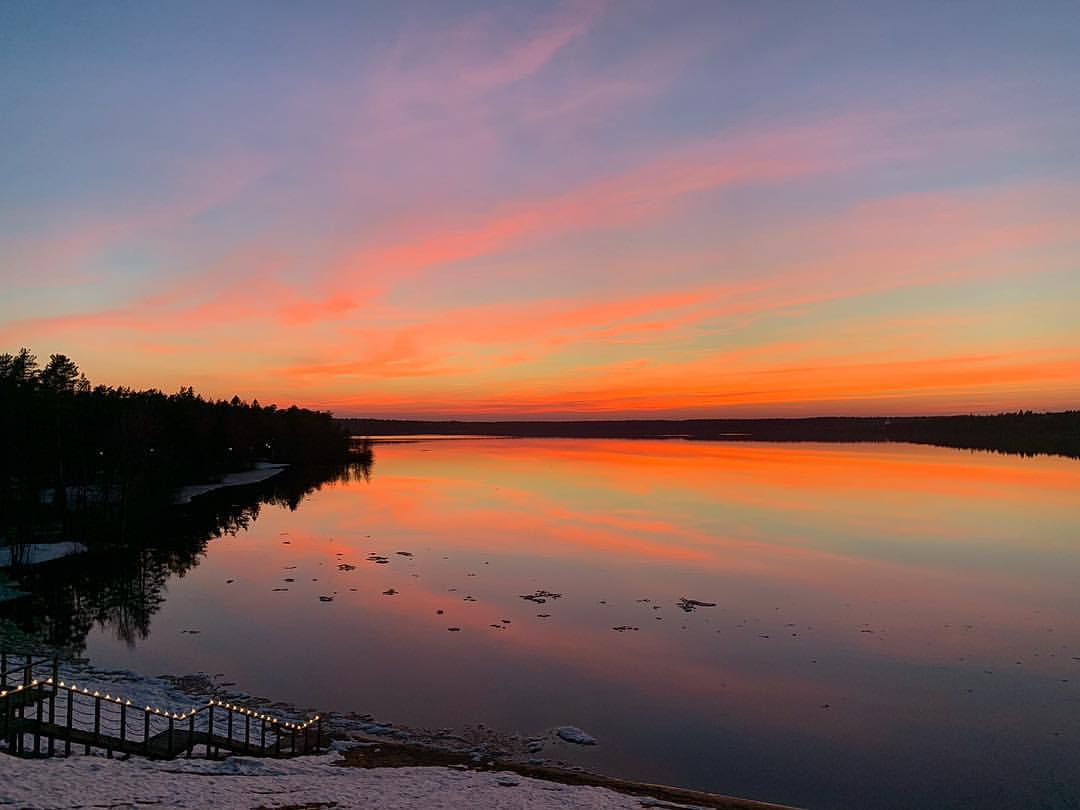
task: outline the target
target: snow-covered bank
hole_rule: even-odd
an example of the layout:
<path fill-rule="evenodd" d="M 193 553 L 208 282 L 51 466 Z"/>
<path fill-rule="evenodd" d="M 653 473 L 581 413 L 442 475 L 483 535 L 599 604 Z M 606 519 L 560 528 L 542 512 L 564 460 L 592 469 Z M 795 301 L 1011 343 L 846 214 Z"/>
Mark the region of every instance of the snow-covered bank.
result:
<path fill-rule="evenodd" d="M 162 762 L 134 758 L 124 761 L 94 756 L 35 760 L 10 757 L 0 762 L 0 803 L 23 808 L 65 808 L 86 807 L 135 808 L 150 805 L 165 808 L 240 808 L 306 806 L 391 810 L 453 808 L 535 808 L 541 810 L 568 808 L 633 809 L 658 806 L 655 800 L 626 796 L 603 788 L 564 785 L 503 772 L 486 772 L 437 767 L 367 769 L 335 767 L 339 753 L 281 761 L 234 757 L 224 761 L 178 760 Z"/>
<path fill-rule="evenodd" d="M 23 565 L 35 565 L 75 554 L 87 552 L 87 547 L 80 542 L 68 542 L 19 544 L 10 546 L 0 547 L 0 568 L 5 568 L 17 563 Z"/>
<path fill-rule="evenodd" d="M 178 489 L 174 497 L 174 504 L 187 504 L 194 498 L 215 490 L 233 486 L 240 486 L 260 483 L 277 475 L 289 465 L 285 464 L 275 464 L 260 462 L 251 470 L 227 474 L 220 482 L 185 486 Z"/>

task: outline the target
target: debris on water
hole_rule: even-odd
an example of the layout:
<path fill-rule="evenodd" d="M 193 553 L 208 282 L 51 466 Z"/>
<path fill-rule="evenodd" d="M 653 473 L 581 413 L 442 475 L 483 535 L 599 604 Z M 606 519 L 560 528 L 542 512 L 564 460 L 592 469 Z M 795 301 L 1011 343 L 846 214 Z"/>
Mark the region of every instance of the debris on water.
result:
<path fill-rule="evenodd" d="M 650 603 L 652 599 L 648 598 L 638 598 L 636 601 L 639 603 Z"/>
<path fill-rule="evenodd" d="M 322 602 L 331 602 L 335 599 L 334 598 L 333 596 L 320 596 L 319 599 Z"/>
<path fill-rule="evenodd" d="M 553 600 L 561 598 L 562 594 L 556 593 L 541 589 L 537 589 L 534 593 L 521 595 L 520 598 L 539 604 L 544 604 L 549 599 Z"/>
<path fill-rule="evenodd" d="M 292 570 L 296 569 L 297 566 L 293 565 L 289 565 L 291 566 L 284 566 L 284 570 Z"/>
<path fill-rule="evenodd" d="M 821 704 L 820 707 L 822 709 L 828 709 L 830 708 L 830 704 L 826 703 L 825 704 Z"/>
<path fill-rule="evenodd" d="M 535 615 L 539 618 L 549 618 L 551 614 L 543 613 L 540 613 Z"/>
<path fill-rule="evenodd" d="M 611 628 L 614 630 L 620 632 L 633 631 L 637 631 L 640 629 L 637 627 L 626 625 L 621 625 Z"/>
<path fill-rule="evenodd" d="M 366 559 L 377 564 L 389 564 L 389 558 L 384 556 L 371 553 Z"/>
<path fill-rule="evenodd" d="M 279 588 L 273 588 L 272 591 L 275 592 L 287 591 L 290 589 L 282 587 L 277 587 Z"/>
<path fill-rule="evenodd" d="M 383 592 L 383 595 L 391 596 L 395 595 L 399 592 L 395 589 L 391 587 Z"/>
<path fill-rule="evenodd" d="M 414 556 L 412 552 L 406 551 L 397 551 L 396 554 L 405 557 L 412 557 Z"/>
<path fill-rule="evenodd" d="M 771 637 L 767 634 L 758 634 L 758 638 L 767 639 Z"/>
<path fill-rule="evenodd" d="M 709 602 L 683 597 L 678 600 L 677 605 L 679 608 L 688 613 L 694 611 L 699 607 L 715 607 L 716 603 Z"/>
<path fill-rule="evenodd" d="M 232 579 L 227 579 L 225 582 L 225 584 L 231 584 L 236 580 Z"/>
<path fill-rule="evenodd" d="M 296 582 L 294 578 L 289 577 L 282 580 L 285 582 L 290 582 L 288 583 Z"/>
<path fill-rule="evenodd" d="M 581 745 L 597 745 L 597 739 L 576 726 L 563 726 L 556 729 L 556 735 L 565 741 Z"/>
<path fill-rule="evenodd" d="M 354 571 L 357 566 L 345 563 L 337 565 L 338 570 L 344 572 Z"/>
<path fill-rule="evenodd" d="M 436 612 L 437 615 L 442 615 L 444 614 L 444 610 L 440 609 L 437 609 Z"/>
<path fill-rule="evenodd" d="M 501 623 L 506 624 L 511 624 L 511 620 L 509 619 L 504 619 L 501 619 Z"/>
<path fill-rule="evenodd" d="M 460 632 L 462 628 L 458 627 L 449 627 L 446 629 L 450 632 Z"/>
<path fill-rule="evenodd" d="M 197 629 L 183 629 L 185 630 L 181 630 L 181 634 L 199 634 L 201 631 Z"/>
<path fill-rule="evenodd" d="M 502 630 L 505 629 L 503 625 L 499 624 L 490 624 L 489 627 Z"/>
<path fill-rule="evenodd" d="M 470 595 L 466 595 L 463 599 L 463 601 L 470 602 L 475 602 L 477 601 L 474 597 Z"/>

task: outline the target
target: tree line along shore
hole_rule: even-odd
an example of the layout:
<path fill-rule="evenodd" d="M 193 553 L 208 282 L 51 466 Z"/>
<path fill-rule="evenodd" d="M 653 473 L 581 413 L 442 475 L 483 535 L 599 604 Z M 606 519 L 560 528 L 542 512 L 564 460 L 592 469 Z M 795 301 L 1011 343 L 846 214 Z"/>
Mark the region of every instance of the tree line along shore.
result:
<path fill-rule="evenodd" d="M 824 442 L 905 442 L 1028 455 L 1048 454 L 1080 458 L 1080 410 L 1046 413 L 1026 411 L 985 415 L 874 417 L 829 417 L 761 419 L 698 419 L 678 420 L 652 419 L 541 421 L 530 420 L 502 421 L 420 420 L 345 418 L 340 420 L 351 434 L 370 437 L 401 435 L 452 435 L 566 438 L 622 438 L 626 439 L 677 438 L 720 441 L 729 440 Z"/>
<path fill-rule="evenodd" d="M 60 505 L 75 492 L 102 500 L 166 493 L 180 485 L 211 480 L 231 472 L 249 469 L 259 461 L 296 465 L 339 463 L 371 451 L 363 445 L 358 449 L 340 423 L 328 412 L 292 407 L 262 406 L 256 401 L 208 399 L 186 386 L 175 393 L 91 384 L 68 356 L 54 353 L 44 365 L 26 348 L 16 353 L 0 353 L 0 430 L 3 434 L 0 456 L 0 513 L 10 515 L 40 506 L 43 500 Z"/>

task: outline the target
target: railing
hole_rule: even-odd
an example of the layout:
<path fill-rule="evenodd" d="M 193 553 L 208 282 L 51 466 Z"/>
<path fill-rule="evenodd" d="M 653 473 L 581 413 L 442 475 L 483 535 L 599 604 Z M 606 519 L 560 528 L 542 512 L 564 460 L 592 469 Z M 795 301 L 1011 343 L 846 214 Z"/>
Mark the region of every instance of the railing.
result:
<path fill-rule="evenodd" d="M 321 715 L 301 723 L 283 720 L 242 705 L 215 700 L 183 712 L 136 704 L 129 699 L 58 679 L 58 663 L 52 659 L 34 660 L 27 655 L 23 666 L 8 666 L 14 656 L 0 656 L 0 739 L 6 742 L 8 753 L 29 756 L 71 755 L 74 748 L 81 747 L 87 755 L 93 749 L 104 750 L 109 758 L 115 752 L 167 759 L 182 755 L 190 757 L 201 748 L 207 758 L 218 758 L 223 752 L 255 756 L 284 757 L 320 752 L 324 747 Z"/>

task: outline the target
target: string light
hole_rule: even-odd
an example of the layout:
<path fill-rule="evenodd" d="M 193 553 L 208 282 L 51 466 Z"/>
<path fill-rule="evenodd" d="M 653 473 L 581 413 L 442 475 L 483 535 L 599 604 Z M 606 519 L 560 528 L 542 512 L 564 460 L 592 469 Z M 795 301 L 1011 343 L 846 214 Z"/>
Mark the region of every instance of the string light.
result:
<path fill-rule="evenodd" d="M 133 706 L 132 700 L 106 693 L 103 697 L 98 689 L 91 693 L 88 687 L 79 688 L 77 684 L 56 681 L 50 676 L 43 682 L 35 679 L 29 684 L 18 684 L 12 689 L 0 689 L 0 699 L 20 692 L 29 687 L 37 687 L 43 685 L 54 685 L 59 689 L 63 689 L 74 695 L 80 694 L 104 700 L 122 706 Z M 320 720 L 319 714 L 302 723 L 282 720 L 249 708 L 209 698 L 206 707 L 217 706 L 238 714 L 257 719 L 285 729 L 292 732 L 305 730 Z M 193 717 L 201 710 L 197 707 L 192 707 L 190 711 L 178 713 L 161 708 L 145 705 L 145 712 L 175 720 L 181 720 Z"/>

